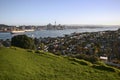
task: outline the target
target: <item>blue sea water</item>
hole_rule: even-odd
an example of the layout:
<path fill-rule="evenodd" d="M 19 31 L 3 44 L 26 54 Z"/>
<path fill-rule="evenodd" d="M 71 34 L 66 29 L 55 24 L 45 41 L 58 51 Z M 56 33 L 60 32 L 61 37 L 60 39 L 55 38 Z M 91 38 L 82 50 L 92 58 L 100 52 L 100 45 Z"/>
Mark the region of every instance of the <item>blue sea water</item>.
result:
<path fill-rule="evenodd" d="M 7 39 L 11 39 L 13 36 L 18 35 L 26 34 L 27 36 L 35 38 L 36 36 L 36 38 L 45 37 L 62 37 L 66 34 L 70 34 L 76 32 L 76 33 L 89 32 L 105 31 L 110 30 L 116 30 L 119 28 L 117 27 L 105 27 L 101 28 L 86 28 L 72 29 L 56 30 L 44 30 L 29 32 L 25 32 L 21 34 L 22 33 L 18 34 L 12 34 L 8 32 L 0 32 L 0 39 L 6 40 Z"/>

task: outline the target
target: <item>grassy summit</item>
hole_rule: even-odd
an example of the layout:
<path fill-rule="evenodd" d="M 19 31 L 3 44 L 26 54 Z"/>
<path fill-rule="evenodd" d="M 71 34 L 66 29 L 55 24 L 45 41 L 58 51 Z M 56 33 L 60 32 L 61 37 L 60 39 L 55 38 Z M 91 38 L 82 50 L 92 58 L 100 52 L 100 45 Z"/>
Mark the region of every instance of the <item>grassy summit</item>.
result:
<path fill-rule="evenodd" d="M 0 80 L 120 80 L 120 71 L 118 70 L 105 65 L 94 65 L 86 61 L 82 60 L 75 59 L 64 57 L 54 55 L 50 53 L 39 53 L 39 54 L 22 49 L 18 48 L 0 48 Z"/>

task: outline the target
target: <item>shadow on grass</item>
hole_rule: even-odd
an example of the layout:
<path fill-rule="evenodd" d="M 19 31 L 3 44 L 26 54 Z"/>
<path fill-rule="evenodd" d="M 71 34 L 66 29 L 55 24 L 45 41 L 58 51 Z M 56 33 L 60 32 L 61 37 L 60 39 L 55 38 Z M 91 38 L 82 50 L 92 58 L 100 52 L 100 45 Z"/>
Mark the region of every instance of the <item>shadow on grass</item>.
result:
<path fill-rule="evenodd" d="M 113 68 L 108 66 L 102 65 L 93 65 L 92 67 L 96 69 L 107 71 L 111 72 L 115 72 L 117 71 Z"/>
<path fill-rule="evenodd" d="M 92 66 L 92 63 L 89 62 L 84 60 L 80 60 L 75 58 L 70 58 L 69 60 L 73 61 L 79 64 L 88 66 Z"/>

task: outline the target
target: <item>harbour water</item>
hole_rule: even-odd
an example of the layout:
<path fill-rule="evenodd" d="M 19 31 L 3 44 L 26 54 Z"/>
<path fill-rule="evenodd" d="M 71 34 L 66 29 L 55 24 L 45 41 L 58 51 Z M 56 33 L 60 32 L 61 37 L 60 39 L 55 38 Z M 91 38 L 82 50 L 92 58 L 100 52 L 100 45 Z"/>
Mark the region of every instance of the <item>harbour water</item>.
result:
<path fill-rule="evenodd" d="M 76 33 L 89 32 L 94 32 L 103 31 L 112 30 L 116 30 L 119 28 L 117 27 L 104 27 L 102 28 L 86 28 L 72 29 L 56 30 L 43 30 L 30 32 L 26 32 L 18 34 L 12 34 L 8 32 L 0 32 L 0 39 L 6 40 L 7 39 L 11 39 L 13 36 L 18 35 L 26 34 L 28 36 L 33 38 L 37 37 L 35 38 L 46 37 L 62 37 L 66 34 L 70 34 L 76 32 Z"/>

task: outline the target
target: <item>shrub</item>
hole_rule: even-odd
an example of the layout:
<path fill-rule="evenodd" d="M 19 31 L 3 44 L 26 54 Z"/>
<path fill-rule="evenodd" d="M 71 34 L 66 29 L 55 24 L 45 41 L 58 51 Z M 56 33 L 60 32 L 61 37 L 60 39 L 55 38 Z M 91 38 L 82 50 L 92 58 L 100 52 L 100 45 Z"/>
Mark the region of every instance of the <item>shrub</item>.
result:
<path fill-rule="evenodd" d="M 14 46 L 26 49 L 35 49 L 34 40 L 31 38 L 25 35 L 16 35 L 18 36 L 14 36 L 11 41 L 11 45 Z"/>
<path fill-rule="evenodd" d="M 90 62 L 94 63 L 100 60 L 98 59 L 100 58 L 95 57 L 97 56 L 83 54 L 78 54 L 80 55 L 75 55 L 74 57 L 79 59 L 83 59 Z"/>

